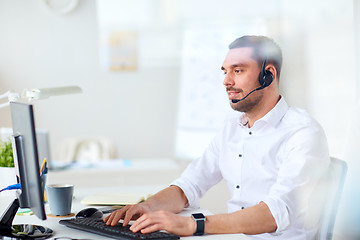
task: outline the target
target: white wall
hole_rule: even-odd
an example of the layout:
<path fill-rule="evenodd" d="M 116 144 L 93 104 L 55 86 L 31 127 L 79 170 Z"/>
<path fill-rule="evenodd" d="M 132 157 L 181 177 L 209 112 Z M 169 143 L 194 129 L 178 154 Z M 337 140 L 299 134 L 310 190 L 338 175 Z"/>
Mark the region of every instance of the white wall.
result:
<path fill-rule="evenodd" d="M 290 104 L 305 108 L 323 125 L 328 136 L 331 154 L 340 157 L 344 156 L 348 122 L 356 102 L 355 53 L 353 17 L 353 0 L 312 1 L 308 0 L 297 2 L 283 0 L 261 1 L 225 1 L 220 4 L 216 1 L 199 1 L 154 0 L 149 4 L 151 13 L 138 24 L 128 20 L 121 28 L 133 29 L 152 42 L 139 42 L 139 69 L 134 72 L 109 72 L 101 67 L 99 61 L 98 39 L 99 35 L 96 0 L 79 1 L 79 6 L 71 14 L 63 16 L 57 15 L 45 9 L 41 0 L 0 0 L 0 94 L 10 89 L 20 92 L 23 88 L 52 87 L 66 85 L 78 85 L 83 88 L 84 94 L 50 98 L 35 103 L 37 126 L 50 129 L 51 150 L 56 151 L 60 142 L 65 138 L 73 136 L 91 136 L 102 135 L 113 139 L 117 143 L 119 157 L 174 157 L 175 132 L 178 107 L 178 93 L 181 70 L 181 52 L 183 32 L 188 26 L 195 25 L 204 27 L 252 24 L 258 22 L 265 22 L 270 36 L 280 43 L 284 53 L 284 65 L 281 82 L 281 90 Z M 10 126 L 9 108 L 0 109 L 0 126 Z M 123 9 L 131 8 L 134 4 L 126 5 L 126 1 L 122 1 Z M 119 20 L 123 16 L 119 9 Z"/>
<path fill-rule="evenodd" d="M 283 5 L 283 37 L 285 62 L 284 67 L 287 76 L 282 87 L 284 92 L 291 104 L 305 108 L 319 121 L 324 128 L 328 138 L 331 155 L 342 158 L 346 156 L 347 129 L 359 98 L 358 89 L 360 79 L 356 79 L 356 50 L 354 40 L 354 33 L 353 0 L 313 1 L 307 0 L 296 3 L 284 0 Z"/>
<path fill-rule="evenodd" d="M 84 94 L 50 98 L 35 102 L 37 127 L 49 128 L 52 148 L 54 152 L 62 139 L 73 136 L 92 136 L 101 135 L 106 136 L 117 142 L 119 157 L 172 157 L 177 98 L 177 88 L 179 71 L 178 67 L 169 65 L 165 67 L 159 66 L 149 68 L 145 66 L 136 72 L 120 73 L 112 74 L 100 68 L 98 56 L 98 38 L 96 8 L 96 2 L 92 0 L 81 1 L 76 11 L 69 15 L 61 16 L 51 13 L 44 8 L 41 1 L 35 0 L 31 1 L 17 0 L 13 1 L 1 0 L 0 5 L 0 88 L 2 93 L 10 89 L 20 92 L 25 88 L 50 87 L 69 85 L 79 85 L 83 90 Z M 9 108 L 1 110 L 0 126 L 10 126 Z"/>

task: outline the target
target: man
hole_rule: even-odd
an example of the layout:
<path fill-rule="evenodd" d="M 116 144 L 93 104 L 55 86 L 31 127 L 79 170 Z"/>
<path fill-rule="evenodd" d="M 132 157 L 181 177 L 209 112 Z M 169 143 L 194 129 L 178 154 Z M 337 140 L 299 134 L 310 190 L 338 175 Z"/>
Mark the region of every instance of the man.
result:
<path fill-rule="evenodd" d="M 181 236 L 206 233 L 243 233 L 253 235 L 262 239 L 314 239 L 318 228 L 319 216 L 309 211 L 313 193 L 320 178 L 329 165 L 329 158 L 326 137 L 321 127 L 303 110 L 287 106 L 284 98 L 279 93 L 279 79 L 282 62 L 281 48 L 269 38 L 260 36 L 242 36 L 229 45 L 229 51 L 221 68 L 225 74 L 224 83 L 232 109 L 241 112 L 239 116 L 228 120 L 220 132 L 213 140 L 200 158 L 192 162 L 180 177 L 168 187 L 142 203 L 125 207 L 113 213 L 103 220 L 109 225 L 115 225 L 121 218 L 126 226 L 132 218 L 137 219 L 131 227 L 134 232 L 140 231 L 144 233 L 160 230 L 166 230 Z M 228 203 L 228 213 L 206 216 L 205 222 L 199 219 L 177 215 L 185 207 L 199 207 L 199 199 L 210 188 L 224 178 L 232 196 Z"/>

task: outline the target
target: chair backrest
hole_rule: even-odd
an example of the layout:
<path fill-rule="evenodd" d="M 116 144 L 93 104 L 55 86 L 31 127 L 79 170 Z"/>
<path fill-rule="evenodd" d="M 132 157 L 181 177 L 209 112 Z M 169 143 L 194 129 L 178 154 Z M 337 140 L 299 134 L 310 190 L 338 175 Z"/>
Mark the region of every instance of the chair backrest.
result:
<path fill-rule="evenodd" d="M 317 237 L 317 240 L 331 240 L 333 236 L 333 231 L 337 213 L 340 200 L 344 184 L 347 171 L 347 164 L 345 161 L 331 157 L 331 160 L 327 174 L 325 174 L 324 180 L 326 188 L 326 199 L 325 203 L 323 207 L 323 213 L 321 218 L 320 227 Z"/>
<path fill-rule="evenodd" d="M 71 138 L 64 140 L 60 147 L 58 159 L 61 159 L 61 161 L 70 163 L 73 162 L 96 162 L 96 161 L 112 159 L 116 157 L 116 150 L 115 143 L 111 140 L 105 137 L 98 136 L 100 137 L 77 137 Z"/>

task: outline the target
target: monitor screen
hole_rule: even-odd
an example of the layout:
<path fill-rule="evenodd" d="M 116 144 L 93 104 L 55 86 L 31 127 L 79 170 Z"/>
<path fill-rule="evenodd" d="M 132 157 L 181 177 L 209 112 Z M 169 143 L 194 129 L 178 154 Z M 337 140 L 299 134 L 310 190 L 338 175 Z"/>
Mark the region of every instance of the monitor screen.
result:
<path fill-rule="evenodd" d="M 36 216 L 43 220 L 47 219 L 44 207 L 44 195 L 43 188 L 41 183 L 39 163 L 35 129 L 35 125 L 33 111 L 33 106 L 29 104 L 11 102 L 10 104 L 13 133 L 13 145 L 14 158 L 17 174 L 17 178 L 21 185 L 21 192 L 18 197 L 21 208 L 30 208 Z"/>

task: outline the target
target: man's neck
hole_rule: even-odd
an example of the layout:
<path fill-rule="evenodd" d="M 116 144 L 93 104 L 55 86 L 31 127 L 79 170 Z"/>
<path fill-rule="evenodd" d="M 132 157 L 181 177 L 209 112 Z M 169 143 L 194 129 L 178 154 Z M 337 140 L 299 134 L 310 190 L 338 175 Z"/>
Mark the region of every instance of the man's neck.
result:
<path fill-rule="evenodd" d="M 266 103 L 265 102 L 261 102 L 254 108 L 250 111 L 245 113 L 248 120 L 248 124 L 247 125 L 250 129 L 254 124 L 255 122 L 263 117 L 276 106 L 276 105 L 281 98 L 280 94 L 276 96 L 275 96 L 269 101 L 268 99 Z"/>

